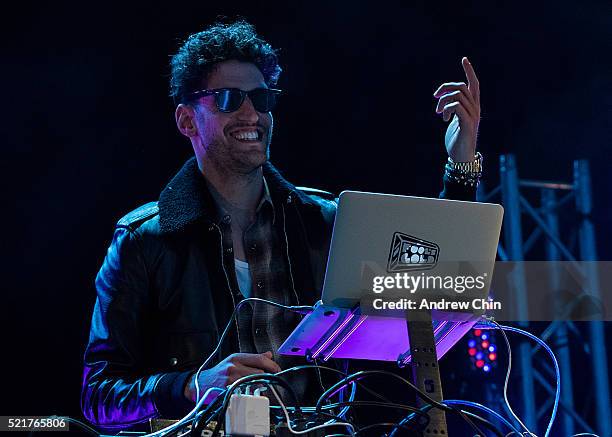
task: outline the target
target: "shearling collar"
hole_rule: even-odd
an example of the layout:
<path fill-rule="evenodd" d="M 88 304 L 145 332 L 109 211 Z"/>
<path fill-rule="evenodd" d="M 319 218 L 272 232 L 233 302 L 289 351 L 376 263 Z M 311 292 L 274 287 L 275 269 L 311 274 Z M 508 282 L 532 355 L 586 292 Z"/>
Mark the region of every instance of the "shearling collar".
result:
<path fill-rule="evenodd" d="M 215 203 L 209 191 L 205 180 L 198 167 L 196 159 L 192 156 L 183 166 L 161 193 L 158 204 L 159 210 L 160 229 L 162 233 L 180 232 L 188 226 L 200 222 L 212 222 L 215 217 Z M 263 172 L 267 182 L 274 205 L 295 201 L 299 204 L 312 207 L 318 206 L 315 202 L 282 177 L 278 171 L 271 163 L 267 162 L 263 167 Z"/>

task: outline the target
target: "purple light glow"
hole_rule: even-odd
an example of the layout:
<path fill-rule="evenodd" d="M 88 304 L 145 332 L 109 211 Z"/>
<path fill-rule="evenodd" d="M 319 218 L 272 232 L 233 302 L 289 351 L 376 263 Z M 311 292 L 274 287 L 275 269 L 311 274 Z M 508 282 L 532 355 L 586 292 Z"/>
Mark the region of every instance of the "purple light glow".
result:
<path fill-rule="evenodd" d="M 279 349 L 280 354 L 305 356 L 311 351 L 310 357 L 319 357 L 326 361 L 330 358 L 346 358 L 397 362 L 398 357 L 411 349 L 408 340 L 406 320 L 402 318 L 396 318 L 373 316 L 364 316 L 350 310 L 326 306 L 319 304 L 312 313 L 305 317 L 294 331 Z M 471 329 L 476 321 L 443 321 L 435 320 L 434 332 L 437 348 L 438 360 Z M 402 358 L 404 363 L 409 363 L 412 357 L 408 354 Z"/>

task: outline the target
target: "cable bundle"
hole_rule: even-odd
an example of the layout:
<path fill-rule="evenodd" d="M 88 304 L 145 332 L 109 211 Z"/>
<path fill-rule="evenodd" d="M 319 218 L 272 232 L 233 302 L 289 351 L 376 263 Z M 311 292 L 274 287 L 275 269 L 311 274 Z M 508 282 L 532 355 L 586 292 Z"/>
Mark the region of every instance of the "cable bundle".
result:
<path fill-rule="evenodd" d="M 456 415 L 462 419 L 473 429 L 477 436 L 487 436 L 480 426 L 484 427 L 499 437 L 511 435 L 524 436 L 535 436 L 514 413 L 507 400 L 507 385 L 511 368 L 511 352 L 510 345 L 504 330 L 515 332 L 525 335 L 542 345 L 552 357 L 557 374 L 557 388 L 553 410 L 545 435 L 549 435 L 555 418 L 559 400 L 559 373 L 557 361 L 552 351 L 543 341 L 528 332 L 512 327 L 502 326 L 491 320 L 479 324 L 480 329 L 500 329 L 506 341 L 509 357 L 509 363 L 504 390 L 504 398 L 511 414 L 525 431 L 521 431 L 497 412 L 475 402 L 456 400 L 436 401 L 408 380 L 392 372 L 380 370 L 367 370 L 348 374 L 334 368 L 316 365 L 303 365 L 284 370 L 275 374 L 265 373 L 245 376 L 224 389 L 211 386 L 201 397 L 196 383 L 196 405 L 185 417 L 170 426 L 141 437 L 183 437 L 188 435 L 200 437 L 209 424 L 216 422 L 211 434 L 218 435 L 232 394 L 242 386 L 255 384 L 266 386 L 279 404 L 270 408 L 278 413 L 276 417 L 278 427 L 286 428 L 291 434 L 300 435 L 326 428 L 335 427 L 335 437 L 345 436 L 372 435 L 375 429 L 392 437 L 399 437 L 399 433 L 419 436 L 429 423 L 428 411 L 434 408 Z M 314 369 L 337 373 L 341 378 L 321 395 L 314 406 L 302 406 L 294 391 L 283 377 L 286 373 Z M 420 408 L 391 401 L 365 385 L 362 380 L 374 375 L 381 375 L 398 381 L 410 388 L 426 405 Z M 361 407 L 375 407 L 411 413 L 398 421 L 392 420 L 361 426 L 348 417 L 349 410 Z M 241 306 L 250 301 L 257 301 L 303 314 L 313 311 L 311 306 L 287 306 L 257 298 L 246 298 L 237 305 L 220 338 L 217 346 L 196 372 L 196 378 L 218 352 Z M 461 407 L 476 409 L 494 417 L 511 430 L 510 434 L 503 434 L 496 426 L 486 419 Z M 357 387 L 380 400 L 376 401 L 355 400 Z M 331 402 L 332 397 L 351 387 L 348 401 Z M 277 386 L 283 387 L 291 397 L 292 405 L 287 406 L 287 401 L 278 394 Z M 209 394 L 216 390 L 220 395 L 208 405 L 204 404 Z M 72 423 L 83 424 L 71 418 Z"/>

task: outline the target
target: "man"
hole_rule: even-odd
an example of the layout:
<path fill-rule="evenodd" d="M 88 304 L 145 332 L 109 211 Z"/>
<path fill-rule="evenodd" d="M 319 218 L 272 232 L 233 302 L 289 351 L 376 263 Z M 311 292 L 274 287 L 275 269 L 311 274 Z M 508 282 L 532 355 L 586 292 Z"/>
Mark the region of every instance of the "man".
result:
<path fill-rule="evenodd" d="M 281 70 L 274 50 L 256 35 L 251 25 L 241 21 L 230 25 L 216 25 L 189 37 L 172 60 L 171 93 L 177 104 L 175 115 L 178 130 L 191 141 L 195 154 L 163 190 L 158 202 L 149 203 L 126 215 L 118 223 L 107 255 L 96 280 L 97 298 L 85 360 L 81 410 L 93 424 L 109 429 L 132 427 L 156 417 L 179 418 L 193 407 L 198 383 L 201 393 L 211 387 L 224 387 L 247 374 L 278 371 L 296 363 L 293 359 L 277 355 L 277 349 L 300 319 L 295 314 L 261 304 L 245 305 L 216 359 L 216 365 L 201 372 L 195 381 L 195 370 L 213 350 L 235 306 L 243 297 L 260 297 L 287 305 L 312 305 L 320 296 L 336 205 L 329 193 L 298 189 L 283 178 L 268 161 L 273 124 L 272 111 L 279 91 L 273 89 Z M 439 100 L 437 110 L 450 123 L 445 140 L 450 159 L 445 171 L 443 197 L 473 200 L 480 173 L 480 160 L 475 151 L 480 109 L 477 77 L 466 57 L 462 61 L 469 83 L 445 83 L 434 93 Z M 305 393 L 306 379 L 297 377 L 291 384 L 300 393 Z"/>

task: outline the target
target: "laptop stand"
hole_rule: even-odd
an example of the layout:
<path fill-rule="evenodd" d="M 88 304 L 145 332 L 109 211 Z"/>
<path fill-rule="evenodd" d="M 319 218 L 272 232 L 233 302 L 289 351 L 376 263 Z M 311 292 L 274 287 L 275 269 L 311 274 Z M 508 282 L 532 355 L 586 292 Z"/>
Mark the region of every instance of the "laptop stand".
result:
<path fill-rule="evenodd" d="M 414 384 L 436 401 L 442 401 L 442 387 L 438 364 L 438 360 L 469 331 L 476 321 L 477 317 L 468 317 L 463 320 L 457 320 L 456 314 L 452 317 L 445 317 L 444 313 L 436 312 L 432 313 L 423 311 L 408 311 L 404 318 L 377 316 L 362 314 L 360 304 L 351 309 L 328 306 L 318 302 L 311 313 L 304 318 L 279 349 L 280 354 L 303 356 L 310 361 L 319 360 L 324 363 L 332 358 L 373 360 L 394 362 L 401 368 L 411 365 Z M 430 423 L 425 432 L 425 436 L 448 436 L 444 411 L 435 408 L 429 411 Z"/>

